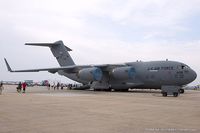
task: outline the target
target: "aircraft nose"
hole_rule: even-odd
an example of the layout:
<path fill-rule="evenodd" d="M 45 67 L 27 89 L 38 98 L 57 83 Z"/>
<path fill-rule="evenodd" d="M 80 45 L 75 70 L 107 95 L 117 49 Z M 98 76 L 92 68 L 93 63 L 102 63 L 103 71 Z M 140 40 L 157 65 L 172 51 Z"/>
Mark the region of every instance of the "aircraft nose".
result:
<path fill-rule="evenodd" d="M 191 68 L 191 73 L 192 81 L 194 81 L 197 77 L 197 73 L 193 70 Z"/>

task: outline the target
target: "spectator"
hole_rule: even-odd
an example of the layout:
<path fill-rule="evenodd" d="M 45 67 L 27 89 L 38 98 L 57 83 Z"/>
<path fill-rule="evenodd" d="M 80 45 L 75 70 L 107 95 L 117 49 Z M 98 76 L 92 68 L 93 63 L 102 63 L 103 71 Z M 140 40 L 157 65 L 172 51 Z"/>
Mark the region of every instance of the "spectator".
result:
<path fill-rule="evenodd" d="M 0 85 L 0 95 L 1 95 L 4 88 L 3 86 L 3 82 L 1 82 Z"/>
<path fill-rule="evenodd" d="M 57 86 L 57 90 L 59 90 L 60 84 L 58 81 Z"/>
<path fill-rule="evenodd" d="M 23 93 L 25 93 L 26 87 L 27 86 L 26 82 L 23 82 L 22 86 L 23 90 Z"/>
<path fill-rule="evenodd" d="M 22 85 L 20 81 L 17 87 L 17 92 L 20 93 L 21 93 L 21 91 Z"/>

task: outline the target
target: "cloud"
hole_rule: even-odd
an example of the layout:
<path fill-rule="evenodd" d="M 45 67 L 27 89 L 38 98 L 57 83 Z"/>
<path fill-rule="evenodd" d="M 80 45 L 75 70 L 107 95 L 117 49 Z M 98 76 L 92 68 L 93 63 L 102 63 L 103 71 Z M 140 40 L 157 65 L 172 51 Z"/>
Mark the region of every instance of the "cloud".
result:
<path fill-rule="evenodd" d="M 103 11 L 101 7 L 97 10 L 100 15 L 104 16 L 108 16 L 112 18 L 114 20 L 123 24 L 133 24 L 151 26 L 168 26 L 177 24 L 182 22 L 182 19 L 188 18 L 187 17 L 197 11 L 199 11 L 199 6 L 200 2 L 197 0 L 190 1 L 190 0 L 175 1 L 165 0 L 159 1 L 161 0 L 145 0 L 142 2 L 139 0 L 129 0 L 125 2 L 121 1 L 116 2 L 108 1 L 111 3 L 105 5 L 103 8 L 104 9 Z"/>
<path fill-rule="evenodd" d="M 114 1 L 110 0 L 75 0 L 71 1 L 65 0 L 28 0 L 20 0 L 16 3 L 11 0 L 1 1 L 0 10 L 0 19 L 1 23 L 0 28 L 0 45 L 2 46 L 0 54 L 0 58 L 7 57 L 14 67 L 19 68 L 25 68 L 58 66 L 58 64 L 48 49 L 35 47 L 29 47 L 22 45 L 26 42 L 53 42 L 62 39 L 67 46 L 71 47 L 74 51 L 70 53 L 78 64 L 93 64 L 126 62 L 140 60 L 148 61 L 153 60 L 164 60 L 168 58 L 170 60 L 176 60 L 184 62 L 192 67 L 200 73 L 198 60 L 200 47 L 199 46 L 199 36 L 195 34 L 199 27 L 198 23 L 200 20 L 194 19 L 199 17 L 200 10 L 199 6 L 200 0 L 184 0 L 180 1 L 160 0 L 145 0 L 141 2 L 140 0 L 118 0 Z M 12 76 L 3 69 L 1 79 L 10 79 L 10 77 L 15 77 L 12 79 L 25 79 L 28 77 L 37 79 L 38 77 L 51 78 L 55 78 L 50 74 L 44 73 L 40 76 L 38 74 L 31 74 L 24 76 L 21 74 Z M 0 63 L 2 68 L 6 68 L 2 59 Z M 21 63 L 21 60 L 26 60 L 26 63 Z M 44 63 L 45 60 L 49 63 Z M 54 76 L 58 78 L 59 80 L 59 76 Z"/>

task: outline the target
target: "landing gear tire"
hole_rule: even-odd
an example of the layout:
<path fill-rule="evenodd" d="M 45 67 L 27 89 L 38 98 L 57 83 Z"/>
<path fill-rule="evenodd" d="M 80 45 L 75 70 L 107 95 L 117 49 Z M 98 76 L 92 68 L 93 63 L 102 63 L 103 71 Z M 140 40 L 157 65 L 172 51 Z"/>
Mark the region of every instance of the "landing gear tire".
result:
<path fill-rule="evenodd" d="M 178 92 L 174 92 L 173 95 L 174 97 L 178 97 Z"/>
<path fill-rule="evenodd" d="M 114 89 L 115 92 L 120 92 L 120 89 Z"/>
<path fill-rule="evenodd" d="M 101 91 L 101 89 L 94 89 L 94 91 Z"/>
<path fill-rule="evenodd" d="M 167 97 L 167 92 L 162 92 L 163 97 Z"/>
<path fill-rule="evenodd" d="M 110 89 L 105 89 L 106 92 L 111 92 L 113 90 L 109 88 Z"/>
<path fill-rule="evenodd" d="M 123 89 L 120 91 L 124 92 L 128 92 L 130 90 L 128 89 Z"/>
<path fill-rule="evenodd" d="M 128 92 L 129 89 L 115 89 L 116 92 Z"/>
<path fill-rule="evenodd" d="M 180 89 L 179 91 L 182 95 L 184 93 L 184 89 Z"/>

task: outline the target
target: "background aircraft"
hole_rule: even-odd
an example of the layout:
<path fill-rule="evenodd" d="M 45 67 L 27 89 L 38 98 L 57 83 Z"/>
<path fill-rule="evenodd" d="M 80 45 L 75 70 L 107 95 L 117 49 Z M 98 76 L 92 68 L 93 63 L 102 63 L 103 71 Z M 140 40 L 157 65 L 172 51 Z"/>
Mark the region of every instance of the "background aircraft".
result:
<path fill-rule="evenodd" d="M 58 72 L 58 74 L 63 75 L 73 80 L 81 83 L 85 85 L 89 85 L 89 87 L 95 90 L 109 90 L 113 89 L 116 91 L 126 91 L 130 88 L 145 88 L 150 89 L 175 88 L 173 89 L 180 88 L 180 93 L 184 93 L 184 89 L 181 87 L 195 80 L 197 76 L 196 72 L 190 68 L 190 67 L 183 63 L 174 61 L 156 61 L 144 62 L 140 61 L 134 62 L 130 62 L 119 64 L 112 64 L 90 65 L 76 65 L 68 52 L 72 50 L 64 45 L 62 41 L 58 41 L 54 43 L 27 43 L 24 45 L 41 46 L 49 47 L 60 65 L 60 67 L 50 68 L 37 69 L 21 70 L 12 70 L 8 63 L 6 59 L 5 60 L 7 67 L 8 71 L 13 72 L 32 72 L 47 71 L 54 74 L 54 73 Z M 162 94 L 165 96 L 167 94 Z"/>

